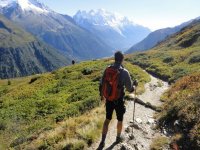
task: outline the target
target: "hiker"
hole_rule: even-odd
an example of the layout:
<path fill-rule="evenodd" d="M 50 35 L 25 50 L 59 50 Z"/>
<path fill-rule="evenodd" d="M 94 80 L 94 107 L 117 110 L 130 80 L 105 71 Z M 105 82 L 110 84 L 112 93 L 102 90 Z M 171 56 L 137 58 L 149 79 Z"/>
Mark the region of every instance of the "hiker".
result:
<path fill-rule="evenodd" d="M 102 134 L 102 139 L 99 145 L 98 149 L 102 149 L 105 145 L 105 141 L 108 129 L 108 126 L 112 117 L 113 112 L 115 109 L 116 113 L 118 122 L 117 125 L 117 130 L 116 143 L 118 143 L 122 141 L 121 130 L 122 132 L 123 121 L 123 117 L 126 110 L 124 103 L 125 87 L 128 92 L 133 92 L 135 88 L 138 84 L 136 80 L 134 82 L 132 81 L 129 72 L 122 65 L 122 64 L 124 57 L 122 53 L 123 52 L 117 51 L 114 56 L 115 60 L 114 64 L 106 68 L 106 69 L 100 82 L 100 86 L 99 87 L 101 99 L 106 99 L 106 104 L 105 102 L 106 110 L 106 118 L 103 125 Z M 112 87 L 108 82 L 109 78 L 115 77 L 113 76 L 118 76 L 118 80 L 114 81 Z M 120 74 L 116 75 L 115 75 L 116 73 L 117 72 Z M 114 87 L 114 83 L 116 87 Z"/>
<path fill-rule="evenodd" d="M 75 64 L 75 60 L 72 60 L 72 65 L 74 65 Z"/>

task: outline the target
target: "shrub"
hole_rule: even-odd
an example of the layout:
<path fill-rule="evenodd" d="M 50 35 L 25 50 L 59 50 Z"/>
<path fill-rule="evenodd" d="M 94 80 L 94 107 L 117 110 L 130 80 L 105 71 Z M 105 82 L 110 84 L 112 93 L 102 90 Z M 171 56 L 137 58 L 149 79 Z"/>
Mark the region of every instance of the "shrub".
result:
<path fill-rule="evenodd" d="M 188 74 L 188 72 L 187 68 L 177 67 L 175 68 L 173 68 L 173 75 L 170 79 L 169 81 L 170 83 L 175 81 L 180 78 Z"/>
<path fill-rule="evenodd" d="M 85 142 L 81 140 L 77 140 L 79 141 L 72 142 L 67 144 L 62 150 L 84 150 L 86 146 Z"/>
<path fill-rule="evenodd" d="M 85 75 L 89 75 L 94 71 L 90 68 L 86 68 L 82 70 L 82 74 Z"/>
<path fill-rule="evenodd" d="M 11 81 L 9 79 L 8 81 L 8 85 L 11 85 Z"/>
<path fill-rule="evenodd" d="M 78 116 L 80 114 L 78 106 L 75 104 L 72 104 L 68 105 L 68 107 L 66 109 L 65 113 L 66 117 Z"/>
<path fill-rule="evenodd" d="M 44 141 L 43 144 L 38 147 L 38 150 L 46 150 L 50 149 L 50 146 L 47 141 Z"/>
<path fill-rule="evenodd" d="M 9 145 L 12 147 L 18 146 L 19 145 L 25 142 L 26 140 L 26 138 L 24 137 L 20 137 L 16 139 Z"/>
<path fill-rule="evenodd" d="M 30 84 L 31 84 L 40 78 L 40 76 L 38 76 L 31 78 L 31 79 L 29 83 Z"/>
<path fill-rule="evenodd" d="M 56 124 L 58 122 L 59 122 L 63 121 L 65 117 L 64 115 L 59 115 L 55 117 Z"/>
<path fill-rule="evenodd" d="M 165 146 L 167 146 L 169 143 L 168 139 L 166 137 L 158 136 L 160 137 L 156 137 L 155 140 L 154 138 L 150 146 L 150 149 L 153 150 L 163 150 Z"/>
<path fill-rule="evenodd" d="M 175 59 L 173 57 L 169 56 L 163 59 L 164 64 L 165 63 L 170 63 Z"/>
<path fill-rule="evenodd" d="M 6 124 L 2 122 L 0 122 L 0 130 L 5 130 L 6 128 Z"/>
<path fill-rule="evenodd" d="M 198 55 L 197 55 L 190 57 L 188 62 L 189 64 L 198 63 L 200 62 L 200 54 Z"/>
<path fill-rule="evenodd" d="M 48 114 L 53 114 L 55 111 L 59 106 L 59 104 L 55 101 L 57 100 L 40 100 L 42 101 L 37 101 L 36 104 L 37 109 L 36 114 L 42 116 L 46 116 Z"/>

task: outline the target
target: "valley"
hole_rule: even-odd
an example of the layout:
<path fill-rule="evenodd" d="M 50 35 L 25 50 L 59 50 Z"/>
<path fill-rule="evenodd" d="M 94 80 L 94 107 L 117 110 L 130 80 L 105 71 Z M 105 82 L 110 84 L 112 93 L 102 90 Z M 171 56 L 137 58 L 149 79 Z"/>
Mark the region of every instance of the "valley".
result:
<path fill-rule="evenodd" d="M 83 150 L 87 149 L 92 150 L 97 148 L 100 141 L 102 128 L 105 117 L 105 107 L 99 95 L 99 83 L 106 67 L 114 63 L 113 55 L 118 49 L 124 52 L 123 66 L 129 71 L 132 80 L 138 79 L 135 121 L 133 119 L 133 98 L 126 91 L 126 111 L 123 131 L 124 141 L 118 144 L 114 143 L 116 135 L 116 115 L 112 120 L 104 149 L 125 150 L 191 150 L 200 150 L 200 51 L 200 17 L 187 19 L 176 26 L 157 29 L 153 31 L 149 28 L 134 22 L 139 18 L 132 18 L 113 12 L 114 8 L 109 10 L 92 8 L 83 10 L 76 5 L 76 9 L 71 16 L 57 11 L 44 4 L 40 2 L 44 0 L 0 0 L 0 150 L 14 149 L 37 150 Z M 137 13 L 133 13 L 131 17 L 137 17 Z M 149 23 L 154 19 L 150 17 Z M 160 20 L 155 21 L 158 25 Z M 141 14 L 146 11 L 142 10 Z"/>

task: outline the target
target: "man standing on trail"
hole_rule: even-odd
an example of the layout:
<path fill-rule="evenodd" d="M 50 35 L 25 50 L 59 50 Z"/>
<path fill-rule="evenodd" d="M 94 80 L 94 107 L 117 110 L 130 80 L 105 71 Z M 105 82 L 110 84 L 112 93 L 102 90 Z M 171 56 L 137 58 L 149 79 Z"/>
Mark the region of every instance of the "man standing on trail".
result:
<path fill-rule="evenodd" d="M 118 143 L 122 141 L 122 137 L 121 135 L 123 123 L 123 117 L 126 110 L 124 103 L 125 87 L 127 91 L 132 92 L 134 91 L 134 86 L 137 86 L 137 81 L 132 82 L 129 72 L 122 65 L 123 60 L 124 58 L 123 54 L 119 51 L 117 52 L 116 52 L 114 56 L 115 58 L 115 63 L 112 65 L 106 68 L 106 69 L 101 80 L 99 89 L 102 100 L 106 99 L 106 118 L 103 125 L 102 135 L 102 139 L 101 141 L 98 149 L 102 149 L 105 145 L 105 141 L 108 129 L 108 126 L 112 117 L 113 112 L 115 109 L 118 122 L 117 125 L 117 130 L 116 143 Z"/>

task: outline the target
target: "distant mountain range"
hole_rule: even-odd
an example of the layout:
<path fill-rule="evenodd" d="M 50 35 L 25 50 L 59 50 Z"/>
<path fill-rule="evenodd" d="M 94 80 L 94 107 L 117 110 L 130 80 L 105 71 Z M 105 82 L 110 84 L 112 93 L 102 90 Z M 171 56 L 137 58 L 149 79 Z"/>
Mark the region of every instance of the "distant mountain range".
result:
<path fill-rule="evenodd" d="M 73 20 L 70 16 L 60 14 L 53 11 L 46 6 L 40 3 L 36 0 L 0 0 L 0 13 L 7 17 L 18 25 L 22 26 L 27 31 L 33 34 L 55 48 L 60 50 L 63 53 L 79 59 L 88 59 L 99 58 L 111 55 L 111 47 L 105 43 L 95 35 L 78 26 Z"/>
<path fill-rule="evenodd" d="M 183 27 L 185 27 L 191 23 L 192 21 L 200 19 L 200 17 L 199 17 L 195 19 L 193 19 L 191 20 L 183 23 L 177 26 L 170 28 L 166 28 L 157 30 L 151 33 L 144 39 L 138 43 L 134 45 L 133 43 L 133 46 L 131 48 L 126 51 L 126 53 L 132 53 L 138 51 L 144 51 L 152 48 L 168 37 L 174 34 L 175 33 L 179 32 Z"/>
<path fill-rule="evenodd" d="M 184 27 L 178 32 L 172 35 L 161 42 L 151 49 L 147 51 L 135 53 L 136 54 L 129 55 L 127 59 L 131 61 L 132 63 L 141 67 L 153 75 L 158 77 L 171 83 L 182 77 L 191 73 L 198 72 L 200 72 L 200 20 L 193 20 L 191 23 Z"/>
<path fill-rule="evenodd" d="M 134 22 L 125 17 L 118 14 L 109 12 L 103 9 L 100 9 L 96 10 L 92 10 L 88 12 L 79 10 L 73 17 L 73 18 L 78 25 L 96 35 L 105 43 L 114 49 L 124 50 L 128 48 L 133 45 L 133 44 L 138 42 L 145 38 L 150 32 L 151 31 L 147 28 L 140 25 L 135 24 Z"/>
<path fill-rule="evenodd" d="M 70 58 L 66 57 L 65 57 L 57 52 L 57 50 L 51 47 L 37 39 L 29 33 L 28 33 L 11 22 L 1 15 L 0 16 L 0 78 L 10 78 L 35 74 L 53 70 L 70 63 Z"/>

